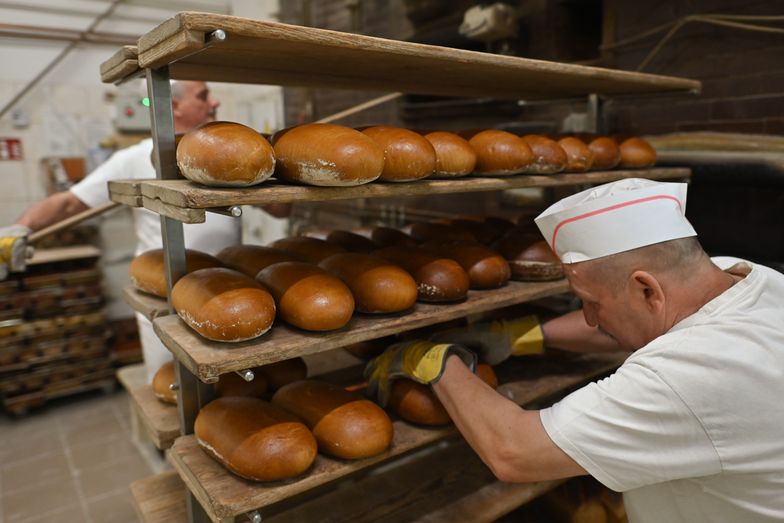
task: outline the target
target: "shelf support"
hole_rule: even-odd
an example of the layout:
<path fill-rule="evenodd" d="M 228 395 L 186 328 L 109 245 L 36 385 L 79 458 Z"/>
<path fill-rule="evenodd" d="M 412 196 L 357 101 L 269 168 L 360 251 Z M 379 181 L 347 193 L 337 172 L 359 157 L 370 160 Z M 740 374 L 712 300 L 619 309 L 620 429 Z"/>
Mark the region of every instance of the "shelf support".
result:
<path fill-rule="evenodd" d="M 604 102 L 598 93 L 592 93 L 588 95 L 587 104 L 586 127 L 587 132 L 596 134 L 600 134 L 604 132 L 603 109 Z"/>

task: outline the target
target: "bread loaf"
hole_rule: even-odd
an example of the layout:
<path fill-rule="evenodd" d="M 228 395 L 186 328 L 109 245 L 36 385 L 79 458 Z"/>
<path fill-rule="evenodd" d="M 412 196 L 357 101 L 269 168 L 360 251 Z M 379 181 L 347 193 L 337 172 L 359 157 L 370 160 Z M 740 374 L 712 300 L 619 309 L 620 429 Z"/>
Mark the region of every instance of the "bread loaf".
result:
<path fill-rule="evenodd" d="M 509 265 L 503 257 L 496 252 L 479 243 L 430 243 L 425 246 L 442 256 L 450 258 L 458 262 L 468 274 L 470 281 L 470 288 L 475 289 L 487 289 L 500 287 L 506 284 L 510 278 L 511 274 Z"/>
<path fill-rule="evenodd" d="M 170 361 L 163 364 L 155 374 L 153 378 L 152 387 L 154 395 L 162 402 L 170 404 L 177 404 L 177 395 L 176 390 L 172 390 L 172 386 L 177 383 L 174 361 Z"/>
<path fill-rule="evenodd" d="M 558 143 L 566 153 L 568 162 L 564 172 L 584 172 L 590 169 L 593 164 L 593 154 L 585 143 L 578 138 L 572 136 L 559 139 Z"/>
<path fill-rule="evenodd" d="M 417 297 L 417 284 L 410 274 L 401 268 L 379 257 L 360 253 L 344 253 L 334 255 L 322 261 L 319 265 L 345 282 L 351 290 L 354 296 L 357 311 L 369 313 L 387 313 L 403 311 L 414 305 Z"/>
<path fill-rule="evenodd" d="M 393 246 L 376 251 L 375 254 L 401 267 L 414 277 L 417 285 L 419 300 L 427 302 L 448 302 L 464 299 L 467 294 L 470 282 L 465 270 L 454 260 L 436 255 L 422 248 L 402 246 Z"/>
<path fill-rule="evenodd" d="M 656 161 L 656 151 L 649 143 L 641 138 L 633 137 L 625 140 L 619 145 L 621 156 L 620 166 L 624 168 L 643 168 L 655 165 Z"/>
<path fill-rule="evenodd" d="M 513 279 L 524 281 L 543 281 L 559 279 L 563 277 L 563 271 L 561 261 L 545 241 L 538 235 L 514 234 L 507 236 L 498 242 L 496 248 L 504 257 L 510 265 Z"/>
<path fill-rule="evenodd" d="M 374 228 L 371 232 L 371 239 L 377 246 L 382 247 L 397 245 L 416 245 L 416 241 L 412 237 L 400 230 L 387 227 L 383 227 L 379 226 Z"/>
<path fill-rule="evenodd" d="M 214 386 L 217 397 L 237 396 L 261 398 L 266 392 L 268 388 L 267 380 L 264 374 L 260 372 L 260 366 L 252 369 L 255 378 L 249 382 L 237 374 L 232 372 L 220 375 L 219 380 Z"/>
<path fill-rule="evenodd" d="M 534 160 L 534 156 L 528 144 L 521 138 L 511 133 L 499 130 L 485 130 L 474 135 L 470 138 L 469 143 L 477 154 L 477 163 L 475 169 L 476 174 L 493 176 L 510 175 L 525 172 L 528 167 Z"/>
<path fill-rule="evenodd" d="M 288 323 L 305 330 L 314 331 L 324 331 L 338 329 L 346 325 L 351 318 L 355 307 L 354 299 L 351 290 L 337 277 L 313 264 L 301 262 L 281 262 L 267 267 L 258 274 L 257 278 L 271 293 L 275 300 L 279 317 Z"/>
<path fill-rule="evenodd" d="M 411 237 L 420 242 L 424 242 L 432 240 L 445 241 L 477 241 L 477 238 L 470 232 L 464 228 L 453 226 L 445 223 L 423 222 L 413 222 L 410 227 L 410 233 Z"/>
<path fill-rule="evenodd" d="M 527 172 L 537 174 L 552 174 L 560 172 L 566 168 L 568 161 L 566 153 L 562 147 L 555 141 L 549 138 L 538 135 L 526 135 L 521 138 L 528 144 L 532 151 L 534 157 L 533 162 L 527 167 Z"/>
<path fill-rule="evenodd" d="M 241 187 L 254 185 L 262 182 L 272 175 L 275 167 L 275 158 L 272 146 L 256 131 L 242 124 L 227 122 L 209 122 L 185 134 L 177 147 L 176 154 L 177 163 L 181 173 L 189 180 L 206 185 L 224 187 Z"/>
<path fill-rule="evenodd" d="M 375 243 L 369 238 L 353 232 L 341 230 L 330 231 L 326 238 L 327 242 L 337 245 L 350 252 L 360 252 L 369 253 L 377 248 Z"/>
<path fill-rule="evenodd" d="M 272 247 L 285 251 L 299 258 L 304 261 L 316 264 L 328 257 L 346 251 L 338 245 L 320 239 L 308 237 L 300 236 L 280 239 L 272 243 Z"/>
<path fill-rule="evenodd" d="M 596 170 L 607 170 L 615 168 L 621 162 L 621 152 L 617 143 L 611 138 L 604 136 L 592 138 L 588 143 L 589 149 L 593 155 L 593 163 L 592 168 Z"/>
<path fill-rule="evenodd" d="M 434 173 L 436 165 L 436 153 L 430 142 L 418 133 L 403 128 L 383 126 L 375 126 L 364 129 L 362 133 L 374 140 L 384 151 L 384 166 L 380 179 L 389 182 L 404 182 L 418 180 L 429 176 Z"/>
<path fill-rule="evenodd" d="M 273 397 L 272 403 L 291 412 L 303 420 L 312 431 L 321 452 L 344 459 L 354 459 L 370 457 L 379 454 L 388 448 L 391 443 L 393 435 L 393 427 L 391 421 L 383 409 L 358 394 L 349 392 L 333 384 L 311 380 L 305 380 L 289 384 L 278 390 Z"/>
<path fill-rule="evenodd" d="M 269 292 L 253 279 L 237 271 L 223 268 L 207 268 L 188 274 L 179 280 L 172 290 L 172 304 L 180 317 L 187 324 L 202 336 L 213 341 L 236 342 L 252 339 L 265 333 L 272 325 L 275 315 L 275 303 Z"/>
<path fill-rule="evenodd" d="M 384 167 L 384 149 L 367 136 L 356 130 L 338 125 L 313 123 L 292 128 L 276 135 L 274 139 L 274 149 L 277 160 L 276 176 L 283 180 L 318 186 L 355 186 L 373 181 L 381 175 Z"/>
<path fill-rule="evenodd" d="M 399 379 L 392 384 L 388 406 L 393 412 L 405 420 L 414 423 L 430 426 L 439 426 L 451 423 L 451 418 L 444 407 L 430 387 L 407 379 Z M 478 364 L 476 372 L 477 376 L 490 386 L 495 389 L 498 383 L 495 373 L 488 364 Z"/>
<path fill-rule="evenodd" d="M 264 375 L 268 384 L 270 390 L 274 391 L 292 382 L 305 379 L 307 375 L 307 367 L 305 361 L 300 357 L 297 357 L 258 367 L 258 371 Z"/>
<path fill-rule="evenodd" d="M 225 397 L 214 400 L 201 409 L 195 420 L 194 432 L 200 446 L 211 456 L 232 472 L 244 478 L 257 481 L 274 481 L 295 477 L 305 472 L 312 464 L 317 454 L 317 444 L 313 435 L 307 427 L 292 414 L 261 399 L 244 397 Z"/>
<path fill-rule="evenodd" d="M 457 218 L 449 221 L 450 225 L 468 232 L 479 242 L 489 245 L 504 234 L 502 230 L 486 222 L 477 219 Z"/>
<path fill-rule="evenodd" d="M 443 178 L 451 178 L 464 176 L 473 173 L 478 158 L 476 153 L 467 140 L 454 133 L 439 131 L 424 134 L 424 136 L 434 148 L 436 156 L 436 165 L 434 177 Z"/>
<path fill-rule="evenodd" d="M 132 261 L 129 267 L 129 277 L 134 287 L 142 291 L 161 297 L 167 297 L 167 290 L 165 272 L 164 254 L 162 249 L 153 249 L 136 256 Z M 186 271 L 189 273 L 200 269 L 212 267 L 223 267 L 222 261 L 208 254 L 198 251 L 186 249 Z"/>
<path fill-rule="evenodd" d="M 233 245 L 225 248 L 218 253 L 216 257 L 224 264 L 228 267 L 243 273 L 253 278 L 263 269 L 272 264 L 287 261 L 301 261 L 301 258 L 295 254 L 271 247 L 260 246 L 256 245 Z"/>

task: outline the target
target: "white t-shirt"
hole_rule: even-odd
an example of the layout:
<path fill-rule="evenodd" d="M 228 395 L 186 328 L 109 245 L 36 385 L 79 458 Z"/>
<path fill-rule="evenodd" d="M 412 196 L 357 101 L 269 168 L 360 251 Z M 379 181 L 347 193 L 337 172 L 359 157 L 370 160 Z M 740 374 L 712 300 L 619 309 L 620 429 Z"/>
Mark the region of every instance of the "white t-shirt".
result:
<path fill-rule="evenodd" d="M 550 439 L 597 479 L 612 490 L 622 491 L 630 522 L 721 522 L 744 523 L 784 521 L 784 275 L 761 265 L 753 265 L 750 274 L 660 337 L 633 353 L 612 376 L 584 387 L 539 414 Z M 713 261 L 723 269 L 741 260 L 724 258 Z"/>
<path fill-rule="evenodd" d="M 154 179 L 156 175 L 150 159 L 153 144 L 150 138 L 128 148 L 118 151 L 81 181 L 70 188 L 71 192 L 89 207 L 97 207 L 110 201 L 107 184 L 111 180 L 138 179 Z M 207 212 L 205 224 L 183 224 L 185 247 L 213 254 L 227 246 L 241 243 L 241 223 L 240 219 Z M 162 246 L 160 219 L 159 215 L 143 208 L 133 208 L 137 239 L 136 254 Z"/>

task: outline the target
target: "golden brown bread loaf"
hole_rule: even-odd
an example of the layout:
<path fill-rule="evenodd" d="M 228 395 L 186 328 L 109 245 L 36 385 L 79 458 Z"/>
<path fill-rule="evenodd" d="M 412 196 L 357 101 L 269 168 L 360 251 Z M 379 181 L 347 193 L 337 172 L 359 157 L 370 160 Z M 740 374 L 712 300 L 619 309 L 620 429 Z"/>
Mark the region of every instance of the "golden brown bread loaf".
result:
<path fill-rule="evenodd" d="M 417 297 L 417 284 L 410 274 L 400 267 L 376 256 L 358 253 L 345 253 L 333 255 L 322 262 L 318 265 L 343 280 L 353 293 L 357 311 L 369 313 L 387 313 L 403 311 L 414 305 Z"/>
<path fill-rule="evenodd" d="M 207 123 L 185 134 L 177 147 L 176 154 L 177 163 L 181 173 L 190 180 L 205 185 L 223 187 L 241 187 L 254 185 L 262 182 L 273 174 L 275 166 L 275 158 L 272 146 L 256 131 L 246 126 L 237 123 L 216 121 Z"/>
<path fill-rule="evenodd" d="M 558 144 L 562 147 L 566 154 L 568 162 L 564 172 L 584 172 L 590 169 L 593 164 L 593 155 L 591 151 L 585 143 L 576 137 L 569 136 L 558 140 Z"/>
<path fill-rule="evenodd" d="M 418 291 L 418 300 L 428 302 L 448 302 L 464 299 L 467 294 L 470 282 L 467 273 L 455 260 L 439 256 L 422 248 L 405 246 L 393 246 L 376 251 L 374 254 L 388 260 L 404 269 L 413 276 L 416 282 Z"/>
<path fill-rule="evenodd" d="M 633 137 L 625 140 L 619 145 L 621 156 L 620 166 L 624 168 L 641 168 L 653 166 L 656 162 L 656 151 L 648 142 L 641 138 Z"/>
<path fill-rule="evenodd" d="M 544 136 L 530 134 L 522 137 L 530 147 L 534 157 L 533 162 L 527 167 L 527 172 L 537 174 L 552 174 L 560 172 L 566 168 L 568 161 L 566 153 L 560 145 L 555 141 Z"/>
<path fill-rule="evenodd" d="M 297 476 L 305 472 L 312 464 L 317 454 L 317 444 L 311 431 L 292 414 L 261 399 L 244 397 L 225 397 L 214 400 L 201 409 L 195 420 L 194 432 L 200 446 L 211 456 L 235 474 L 247 479 L 258 481 L 275 481 Z"/>
<path fill-rule="evenodd" d="M 287 261 L 299 261 L 302 259 L 295 254 L 271 247 L 260 246 L 256 245 L 235 245 L 224 248 L 216 256 L 219 260 L 229 268 L 239 271 L 253 278 L 263 269 L 272 264 Z"/>
<path fill-rule="evenodd" d="M 133 259 L 129 267 L 129 276 L 132 284 L 139 290 L 161 297 L 167 297 L 167 292 L 165 272 L 164 254 L 162 249 L 153 249 L 140 254 Z M 208 254 L 196 250 L 186 249 L 186 271 L 189 273 L 200 269 L 212 267 L 223 267 L 222 261 Z"/>
<path fill-rule="evenodd" d="M 376 244 L 369 238 L 353 232 L 341 230 L 334 230 L 329 233 L 326 238 L 326 241 L 330 243 L 335 244 L 350 252 L 362 252 L 369 253 L 377 248 Z"/>
<path fill-rule="evenodd" d="M 259 272 L 257 278 L 271 293 L 275 300 L 278 316 L 288 323 L 305 330 L 314 331 L 324 331 L 338 329 L 346 325 L 351 318 L 355 307 L 354 299 L 351 290 L 340 279 L 315 265 L 303 262 L 282 262 L 271 265 Z"/>
<path fill-rule="evenodd" d="M 479 243 L 434 243 L 425 244 L 425 247 L 441 255 L 452 259 L 458 262 L 468 274 L 470 281 L 470 288 L 475 289 L 487 289 L 500 287 L 506 284 L 510 278 L 511 274 L 509 265 L 503 257 L 495 251 Z"/>
<path fill-rule="evenodd" d="M 379 247 L 383 247 L 395 245 L 416 245 L 416 241 L 409 235 L 404 232 L 394 228 L 378 226 L 371 230 L 371 240 Z"/>
<path fill-rule="evenodd" d="M 220 375 L 219 380 L 214 386 L 216 397 L 221 397 L 236 396 L 262 398 L 268 388 L 267 380 L 264 374 L 260 372 L 261 367 L 252 368 L 254 375 L 254 379 L 249 382 L 237 374 L 232 372 Z"/>
<path fill-rule="evenodd" d="M 617 143 L 611 138 L 604 136 L 592 138 L 588 143 L 588 146 L 593 155 L 593 163 L 592 168 L 596 170 L 607 170 L 615 168 L 621 162 L 621 152 Z"/>
<path fill-rule="evenodd" d="M 476 174 L 493 176 L 510 175 L 525 172 L 528 167 L 534 160 L 534 156 L 528 144 L 521 138 L 509 132 L 498 130 L 485 130 L 474 135 L 470 138 L 469 143 L 477 154 L 477 163 L 475 169 Z"/>
<path fill-rule="evenodd" d="M 407 379 L 398 379 L 392 384 L 388 406 L 393 412 L 405 420 L 422 425 L 433 426 L 445 425 L 451 423 L 451 419 L 440 401 L 430 387 Z M 493 388 L 497 388 L 498 382 L 492 367 L 486 364 L 478 364 L 476 372 L 477 376 Z"/>
<path fill-rule="evenodd" d="M 324 382 L 312 380 L 305 380 L 289 384 L 278 390 L 273 397 L 272 403 L 291 412 L 303 420 L 312 431 L 318 443 L 319 450 L 330 455 L 346 459 L 364 458 L 376 455 L 386 450 L 391 443 L 393 435 L 393 426 L 387 414 L 380 407 L 356 393 L 349 392 L 339 386 Z"/>
<path fill-rule="evenodd" d="M 513 279 L 523 281 L 545 281 L 563 278 L 563 269 L 560 260 L 545 241 L 540 239 L 540 236 L 521 235 L 510 235 L 504 238 L 497 244 L 496 248 L 505 258 L 510 266 Z"/>
<path fill-rule="evenodd" d="M 444 223 L 426 222 L 413 222 L 410 227 L 410 236 L 419 242 L 424 242 L 432 240 L 445 241 L 477 241 L 476 237 L 466 229 Z"/>
<path fill-rule="evenodd" d="M 153 378 L 152 387 L 155 396 L 162 402 L 170 404 L 177 404 L 177 395 L 176 390 L 172 390 L 172 385 L 176 384 L 176 374 L 173 360 L 163 364 L 155 374 Z"/>
<path fill-rule="evenodd" d="M 389 182 L 404 182 L 418 180 L 429 176 L 434 173 L 436 165 L 436 153 L 430 142 L 418 133 L 403 128 L 386 126 L 376 126 L 363 129 L 362 133 L 369 137 L 379 145 L 384 151 L 384 166 L 380 179 Z"/>
<path fill-rule="evenodd" d="M 302 236 L 279 239 L 271 244 L 272 247 L 282 250 L 300 258 L 303 261 L 316 264 L 328 257 L 346 251 L 338 245 L 316 238 Z"/>
<path fill-rule="evenodd" d="M 292 382 L 305 379 L 307 375 L 307 367 L 305 361 L 300 357 L 297 357 L 269 364 L 257 368 L 266 378 L 270 390 L 274 391 Z"/>
<path fill-rule="evenodd" d="M 318 186 L 355 186 L 373 181 L 381 175 L 384 167 L 384 149 L 367 136 L 356 130 L 338 125 L 313 123 L 295 127 L 276 134 L 274 140 L 274 149 L 277 160 L 276 176 L 283 180 Z"/>
<path fill-rule="evenodd" d="M 473 172 L 477 161 L 477 154 L 466 139 L 454 133 L 441 131 L 436 131 L 425 134 L 424 137 L 430 142 L 434 149 L 436 154 L 436 165 L 434 177 L 445 178 L 451 178 L 465 176 Z"/>
<path fill-rule="evenodd" d="M 214 341 L 237 342 L 255 338 L 265 333 L 272 325 L 275 315 L 275 303 L 270 293 L 255 280 L 237 271 L 223 268 L 207 268 L 183 276 L 173 288 L 171 297 L 173 306 L 182 320 L 202 336 Z"/>

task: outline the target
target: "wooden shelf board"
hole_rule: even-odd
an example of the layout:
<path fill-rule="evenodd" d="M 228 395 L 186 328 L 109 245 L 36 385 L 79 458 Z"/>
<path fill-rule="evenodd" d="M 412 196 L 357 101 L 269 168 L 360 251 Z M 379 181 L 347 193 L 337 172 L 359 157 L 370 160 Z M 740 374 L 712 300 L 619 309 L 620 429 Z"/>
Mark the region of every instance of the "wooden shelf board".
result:
<path fill-rule="evenodd" d="M 153 444 L 159 449 L 164 450 L 171 447 L 176 438 L 180 436 L 180 426 L 176 405 L 162 403 L 156 396 L 152 389 L 152 385 L 146 383 L 128 390 L 133 405 Z"/>
<path fill-rule="evenodd" d="M 163 523 L 184 522 L 188 520 L 186 509 L 186 489 L 178 474 L 174 471 L 168 471 L 132 482 L 130 487 L 139 521 L 143 523 Z"/>
<path fill-rule="evenodd" d="M 168 303 L 165 299 L 143 292 L 131 286 L 127 286 L 122 289 L 122 294 L 125 301 L 133 310 L 141 314 L 151 321 L 158 317 L 164 316 L 170 314 Z"/>
<path fill-rule="evenodd" d="M 265 508 L 275 511 L 273 506 L 309 492 L 315 495 L 321 489 L 336 481 L 361 472 L 369 472 L 371 467 L 394 458 L 425 448 L 437 442 L 456 437 L 457 433 L 453 426 L 430 428 L 420 427 L 396 419 L 394 423 L 394 436 L 392 446 L 385 453 L 371 458 L 353 461 L 337 460 L 319 454 L 312 468 L 303 476 L 293 480 L 270 483 L 248 481 L 232 474 L 201 450 L 194 435 L 183 436 L 177 439 L 169 454 L 170 461 L 213 521 L 231 521 L 235 517 L 253 510 Z M 503 377 L 522 368 L 523 376 L 511 382 L 503 384 L 499 391 L 522 406 L 542 401 L 607 374 L 617 367 L 627 356 L 615 353 L 600 355 L 588 354 L 563 356 L 514 358 L 507 363 L 514 369 L 498 374 Z M 506 362 L 498 368 L 503 369 Z"/>
<path fill-rule="evenodd" d="M 389 91 L 463 97 L 488 97 L 508 99 L 548 99 L 597 93 L 611 95 L 668 92 L 699 92 L 702 83 L 695 80 L 537 60 L 434 46 L 306 27 L 206 13 L 183 12 L 166 21 L 138 40 L 139 65 L 143 68 L 154 68 L 169 64 L 171 77 L 182 79 Z M 224 42 L 206 43 L 206 34 L 221 28 L 227 36 Z"/>
<path fill-rule="evenodd" d="M 117 83 L 128 77 L 140 71 L 138 60 L 138 50 L 137 46 L 127 45 L 122 47 L 111 57 L 100 65 L 101 80 L 105 83 Z"/>
<path fill-rule="evenodd" d="M 142 196 L 142 205 L 153 211 L 189 223 L 199 223 L 204 220 L 204 212 L 197 210 L 202 209 L 235 205 L 259 205 L 263 204 L 308 201 L 321 201 L 366 198 L 380 198 L 502 190 L 531 187 L 547 187 L 605 183 L 625 178 L 640 177 L 655 180 L 682 179 L 690 176 L 690 169 L 674 167 L 631 170 L 620 170 L 550 175 L 521 175 L 502 177 L 471 177 L 448 180 L 424 180 L 398 184 L 376 182 L 353 187 L 320 187 L 300 186 L 281 183 L 274 180 L 265 182 L 258 186 L 243 188 L 219 188 L 203 186 L 186 180 L 157 180 L 114 182 L 110 187 L 110 194 L 127 194 L 138 186 Z"/>
<path fill-rule="evenodd" d="M 254 367 L 299 356 L 326 351 L 353 343 L 373 339 L 443 322 L 476 313 L 516 304 L 568 291 L 569 287 L 565 279 L 556 281 L 529 283 L 511 281 L 504 288 L 481 291 L 469 291 L 467 300 L 454 304 L 433 304 L 417 303 L 408 313 L 396 315 L 383 315 L 355 314 L 347 326 L 339 330 L 319 333 L 299 330 L 278 322 L 264 335 L 254 340 L 236 343 L 214 342 L 203 338 L 189 327 L 175 314 L 157 318 L 153 322 L 154 329 L 163 342 L 184 365 L 198 378 L 206 383 L 215 382 L 220 374 Z"/>

